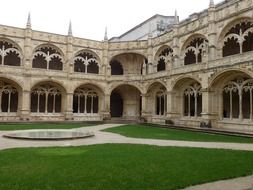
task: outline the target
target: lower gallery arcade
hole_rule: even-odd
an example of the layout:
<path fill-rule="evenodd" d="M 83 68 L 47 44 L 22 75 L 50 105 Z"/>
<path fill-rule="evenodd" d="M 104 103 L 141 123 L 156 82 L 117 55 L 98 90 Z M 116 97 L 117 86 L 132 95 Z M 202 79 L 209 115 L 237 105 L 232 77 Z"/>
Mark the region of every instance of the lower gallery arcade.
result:
<path fill-rule="evenodd" d="M 133 84 L 121 84 L 112 89 L 109 95 L 105 94 L 105 90 L 94 84 L 84 84 L 79 86 L 71 92 L 67 91 L 61 84 L 54 81 L 46 81 L 36 84 L 28 91 L 23 89 L 18 83 L 6 78 L 0 78 L 0 111 L 2 121 L 25 120 L 33 121 L 42 120 L 53 120 L 58 121 L 71 120 L 75 121 L 94 120 L 100 120 L 112 118 L 121 118 L 134 120 L 145 119 L 149 122 L 163 123 L 167 120 L 172 120 L 177 124 L 197 126 L 202 121 L 212 120 L 212 125 L 218 127 L 220 123 L 224 126 L 228 125 L 237 126 L 243 123 L 245 127 L 253 121 L 253 79 L 248 75 L 240 71 L 229 71 L 223 73 L 215 78 L 208 89 L 203 89 L 200 82 L 192 78 L 182 78 L 176 82 L 175 86 L 167 88 L 165 84 L 158 82 L 154 82 L 144 89 Z"/>

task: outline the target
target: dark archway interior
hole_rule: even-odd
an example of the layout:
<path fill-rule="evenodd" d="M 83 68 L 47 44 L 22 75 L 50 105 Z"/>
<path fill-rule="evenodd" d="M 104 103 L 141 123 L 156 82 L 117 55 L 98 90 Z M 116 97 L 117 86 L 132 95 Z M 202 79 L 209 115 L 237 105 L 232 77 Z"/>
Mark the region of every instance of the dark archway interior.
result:
<path fill-rule="evenodd" d="M 165 61 L 162 57 L 158 62 L 157 69 L 158 73 L 160 71 L 162 71 L 166 70 Z"/>
<path fill-rule="evenodd" d="M 93 61 L 91 61 L 87 67 L 87 73 L 89 73 L 98 74 L 99 72 L 99 68 L 97 63 Z"/>
<path fill-rule="evenodd" d="M 86 70 L 84 62 L 81 60 L 76 60 L 74 64 L 74 71 L 77 72 L 84 72 L 85 74 L 85 68 Z"/>
<path fill-rule="evenodd" d="M 110 63 L 111 67 L 111 75 L 123 75 L 124 71 L 123 73 L 123 68 L 121 63 L 116 60 L 112 60 Z"/>
<path fill-rule="evenodd" d="M 123 113 L 123 100 L 120 94 L 120 93 L 113 91 L 110 98 L 110 103 L 111 101 L 110 107 L 111 117 L 122 117 Z"/>
<path fill-rule="evenodd" d="M 223 57 L 231 55 L 238 54 L 240 53 L 240 47 L 238 42 L 234 39 L 229 39 L 227 40 L 229 41 L 225 42 L 225 46 L 223 48 Z"/>

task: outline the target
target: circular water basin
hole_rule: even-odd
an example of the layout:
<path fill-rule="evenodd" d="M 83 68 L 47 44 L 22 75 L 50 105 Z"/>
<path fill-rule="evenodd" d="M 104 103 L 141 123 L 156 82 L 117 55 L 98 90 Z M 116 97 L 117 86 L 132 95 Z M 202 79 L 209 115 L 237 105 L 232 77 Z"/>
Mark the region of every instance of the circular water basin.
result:
<path fill-rule="evenodd" d="M 5 134 L 2 136 L 9 138 L 21 139 L 40 140 L 63 140 L 74 139 L 85 138 L 94 136 L 94 133 L 92 132 L 77 131 L 71 130 L 30 130 L 28 131 L 21 131 Z"/>

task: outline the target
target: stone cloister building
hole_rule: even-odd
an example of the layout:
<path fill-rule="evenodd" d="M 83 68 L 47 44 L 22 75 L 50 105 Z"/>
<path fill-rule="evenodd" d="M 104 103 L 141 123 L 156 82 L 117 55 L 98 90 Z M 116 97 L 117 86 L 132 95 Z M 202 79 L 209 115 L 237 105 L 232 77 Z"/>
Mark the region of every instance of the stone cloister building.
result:
<path fill-rule="evenodd" d="M 25 29 L 0 25 L 0 121 L 60 121 L 69 120 L 73 121 L 100 120 L 116 117 L 127 119 L 145 119 L 149 122 L 163 123 L 167 120 L 171 120 L 176 124 L 188 126 L 199 126 L 201 121 L 211 121 L 212 127 L 245 130 L 253 130 L 253 0 L 228 0 L 216 5 L 210 0 L 209 8 L 199 13 L 192 14 L 188 19 L 178 22 L 179 17 L 175 16 L 175 24 L 169 31 L 162 35 L 154 38 L 150 35 L 148 39 L 143 41 L 109 42 L 106 37 L 104 41 L 96 41 L 74 37 L 72 36 L 71 27 L 67 36 L 32 30 L 29 19 Z"/>

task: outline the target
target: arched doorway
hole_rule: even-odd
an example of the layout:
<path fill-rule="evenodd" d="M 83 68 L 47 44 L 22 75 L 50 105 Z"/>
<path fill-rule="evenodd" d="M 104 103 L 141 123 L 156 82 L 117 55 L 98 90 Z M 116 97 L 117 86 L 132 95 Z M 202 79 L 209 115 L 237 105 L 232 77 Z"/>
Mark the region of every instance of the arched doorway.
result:
<path fill-rule="evenodd" d="M 123 100 L 119 92 L 113 91 L 110 98 L 111 105 L 110 106 L 111 117 L 122 117 L 123 113 Z"/>
<path fill-rule="evenodd" d="M 110 107 L 111 117 L 121 117 L 125 119 L 135 120 L 136 119 L 140 116 L 141 112 L 141 94 L 139 90 L 135 87 L 130 85 L 120 85 L 113 90 L 110 97 Z"/>

